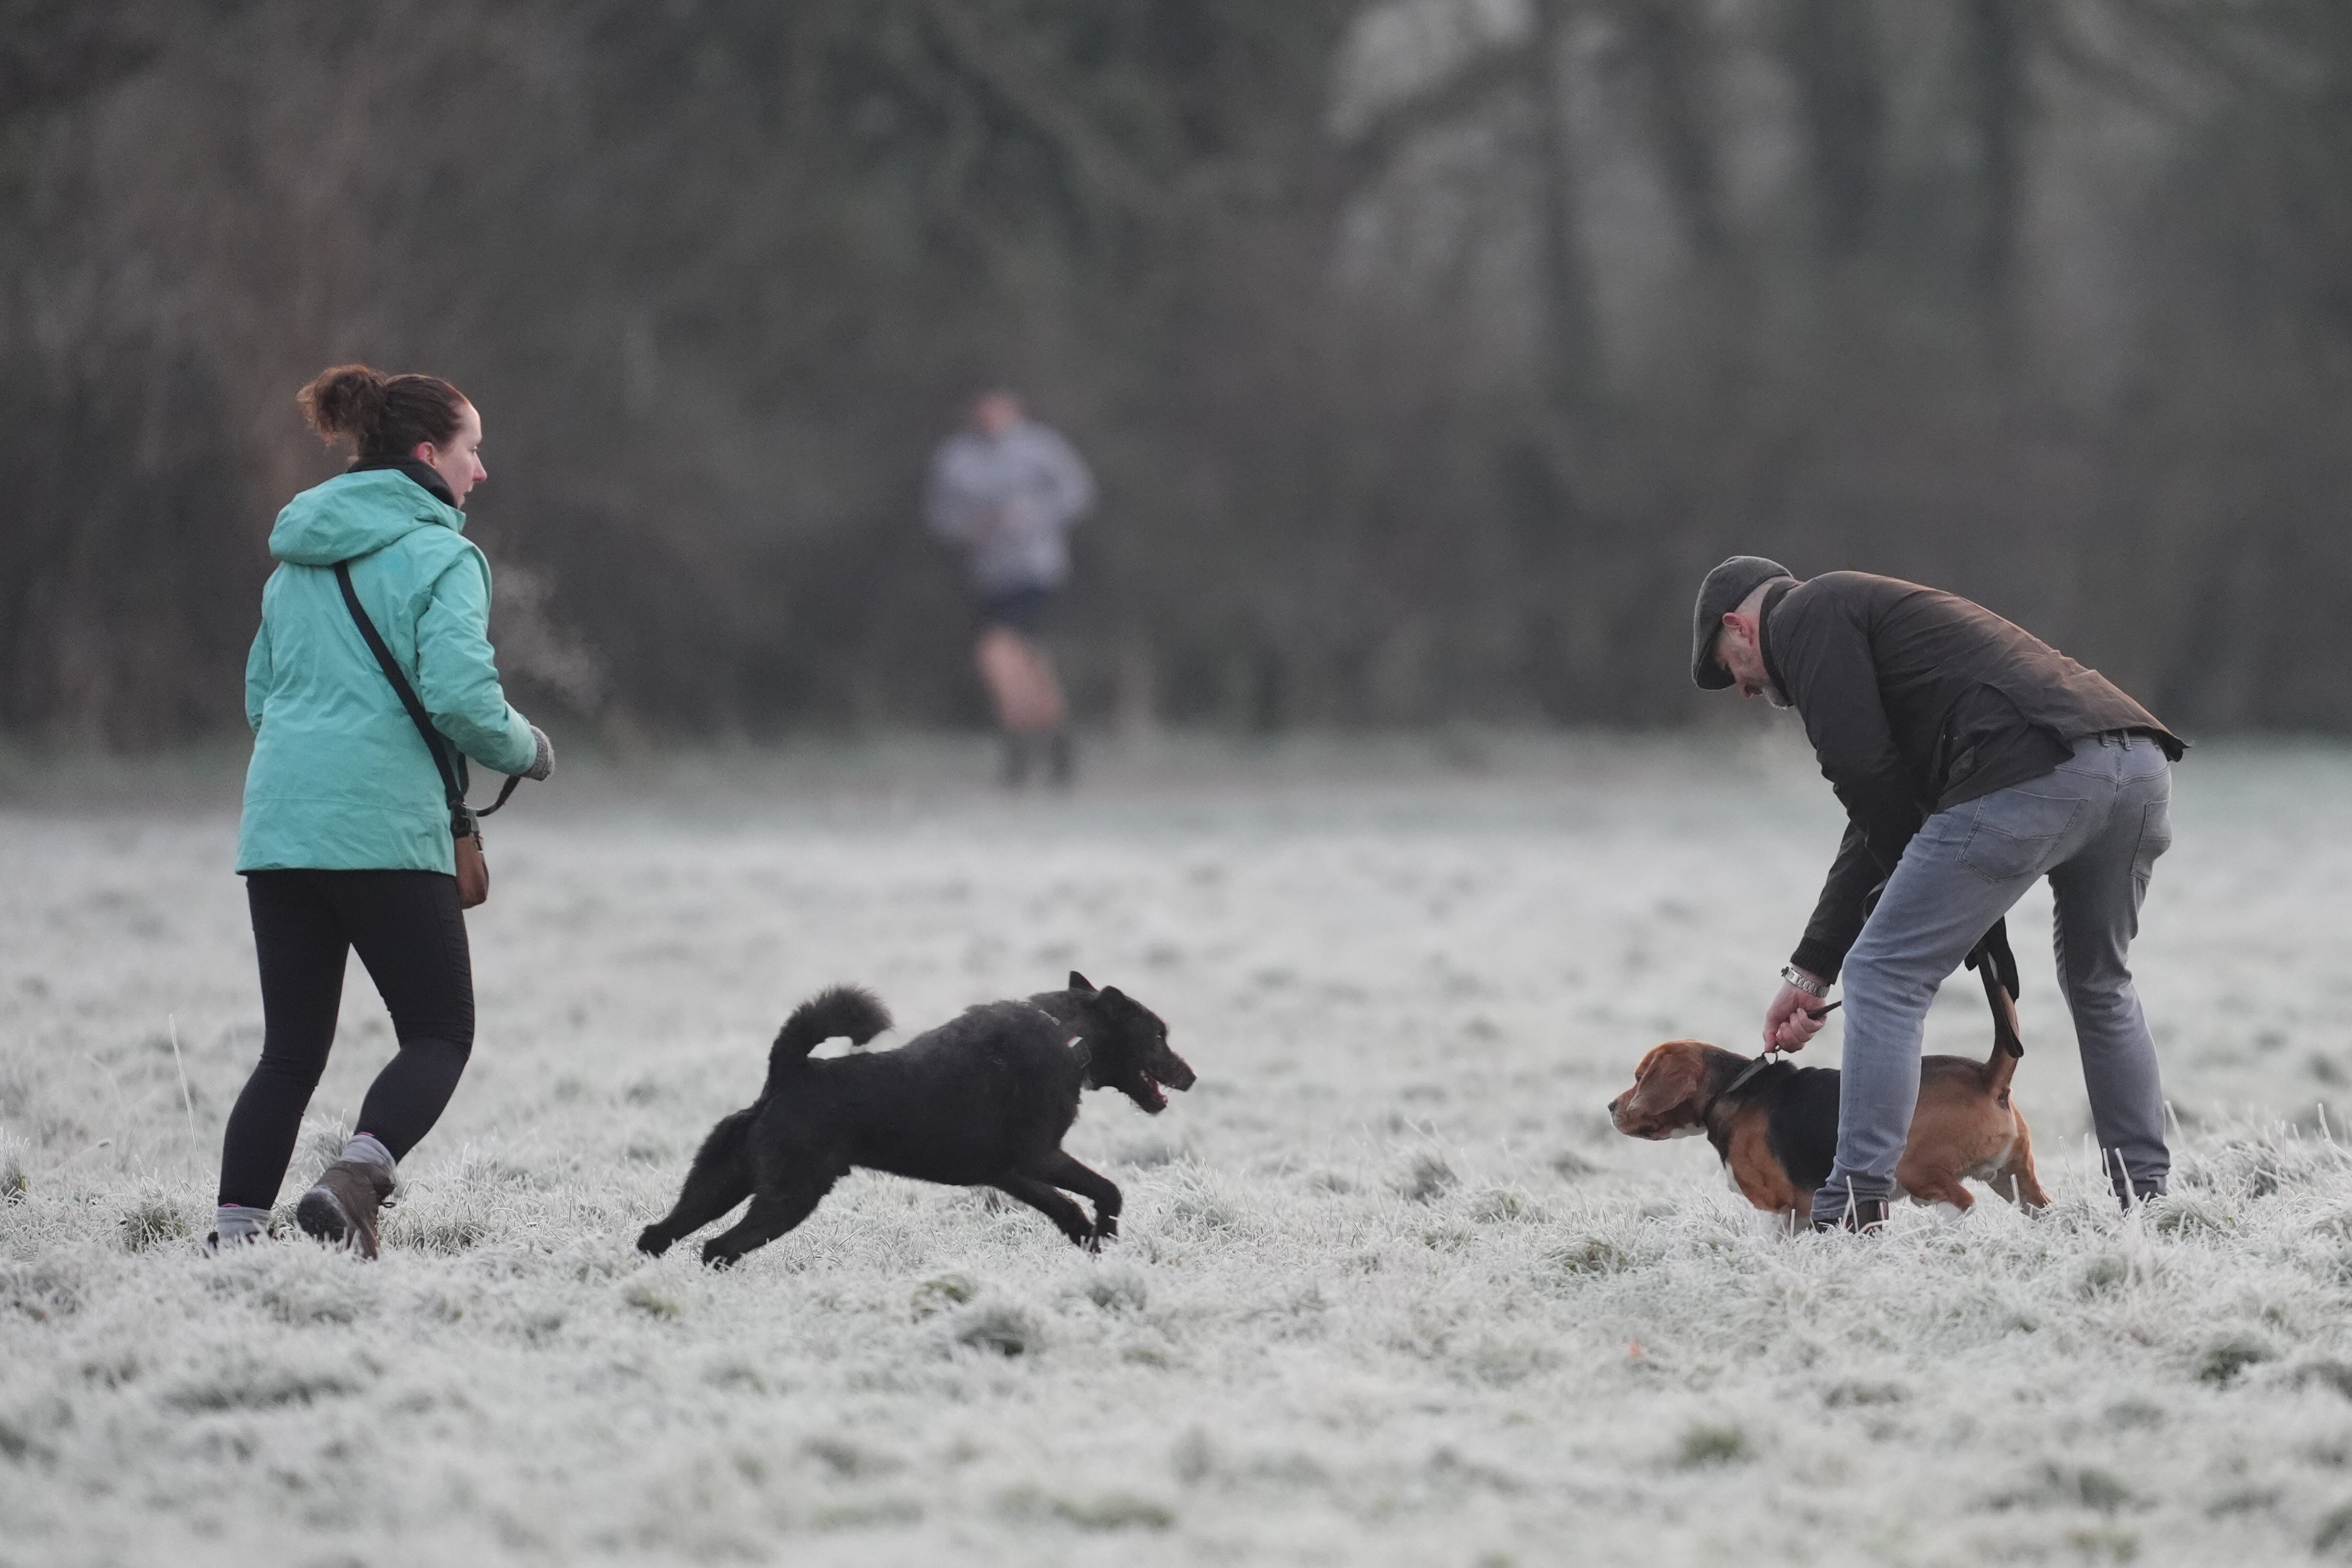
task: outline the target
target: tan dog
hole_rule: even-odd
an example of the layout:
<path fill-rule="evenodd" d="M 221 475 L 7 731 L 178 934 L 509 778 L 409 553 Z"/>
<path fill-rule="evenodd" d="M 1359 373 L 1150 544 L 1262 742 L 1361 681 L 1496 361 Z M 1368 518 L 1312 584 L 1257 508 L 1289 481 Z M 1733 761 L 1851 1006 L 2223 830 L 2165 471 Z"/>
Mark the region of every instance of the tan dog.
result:
<path fill-rule="evenodd" d="M 1744 1196 L 1756 1207 L 1804 1223 L 1810 1216 L 1812 1196 L 1834 1164 L 1840 1081 L 1836 1068 L 1800 1068 L 1781 1060 L 1748 1073 L 1755 1061 L 1694 1039 L 1657 1045 L 1642 1058 L 1633 1088 L 1610 1101 L 1611 1121 L 1625 1135 L 1654 1140 L 1706 1133 Z M 2021 1052 L 2013 1005 L 1987 963 L 1983 972 L 1994 1011 L 1996 1043 L 1990 1058 L 1981 1063 L 1949 1056 L 1924 1056 L 1919 1097 L 1895 1177 L 1900 1190 L 1918 1202 L 1948 1204 L 1964 1212 L 1974 1205 L 1964 1179 L 1981 1180 L 2030 1212 L 2050 1203 L 2034 1172 L 2028 1123 L 2011 1098 L 2011 1080 Z"/>

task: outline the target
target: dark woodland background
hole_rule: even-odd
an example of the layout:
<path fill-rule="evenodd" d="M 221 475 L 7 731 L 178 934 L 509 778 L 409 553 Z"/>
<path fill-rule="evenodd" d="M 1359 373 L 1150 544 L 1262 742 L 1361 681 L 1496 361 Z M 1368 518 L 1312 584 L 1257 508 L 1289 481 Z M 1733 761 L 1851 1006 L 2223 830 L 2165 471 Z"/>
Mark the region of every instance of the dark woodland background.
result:
<path fill-rule="evenodd" d="M 0 0 L 0 735 L 36 746 L 148 748 L 235 731 L 271 516 L 335 463 L 299 426 L 292 393 L 321 366 L 350 358 L 449 376 L 484 410 L 488 468 L 473 530 L 499 567 L 501 658 L 526 707 L 642 737 L 768 735 L 793 727 L 977 722 L 961 584 L 916 518 L 922 464 L 975 382 L 1005 377 L 1087 453 L 1104 480 L 1062 647 L 1083 710 L 1096 720 L 1277 728 L 1456 721 L 1669 724 L 1702 710 L 1684 668 L 1689 597 L 1703 569 L 1733 549 L 1917 577 L 1974 595 L 2106 670 L 2181 729 L 2351 728 L 2352 6 L 2327 0 Z"/>

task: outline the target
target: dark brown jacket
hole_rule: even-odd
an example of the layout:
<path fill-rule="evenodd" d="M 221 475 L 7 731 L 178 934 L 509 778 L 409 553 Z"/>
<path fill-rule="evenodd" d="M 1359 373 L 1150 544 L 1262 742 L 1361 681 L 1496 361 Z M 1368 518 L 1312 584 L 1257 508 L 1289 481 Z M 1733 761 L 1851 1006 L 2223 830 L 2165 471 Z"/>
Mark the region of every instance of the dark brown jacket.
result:
<path fill-rule="evenodd" d="M 1761 647 L 1768 675 L 1800 713 L 1823 772 L 1849 815 L 1849 826 L 1793 963 L 1824 978 L 1833 978 L 1861 929 L 1871 893 L 1885 881 L 1926 816 L 2049 773 L 2085 737 L 2107 731 L 2145 731 L 2175 761 L 2186 748 L 2150 714 L 2106 679 L 1988 610 L 1953 595 L 1890 578 L 1848 571 L 1768 590 L 1761 610 Z"/>

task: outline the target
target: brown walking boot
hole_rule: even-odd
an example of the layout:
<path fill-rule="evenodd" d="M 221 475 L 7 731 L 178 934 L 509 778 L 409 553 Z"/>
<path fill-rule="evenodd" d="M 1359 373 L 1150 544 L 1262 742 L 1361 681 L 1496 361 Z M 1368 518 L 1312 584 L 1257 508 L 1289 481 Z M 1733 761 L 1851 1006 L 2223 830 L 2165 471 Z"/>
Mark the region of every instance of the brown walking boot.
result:
<path fill-rule="evenodd" d="M 377 1212 L 394 1186 L 393 1173 L 377 1163 L 344 1159 L 329 1165 L 297 1205 L 297 1221 L 305 1233 L 328 1241 L 347 1241 L 370 1260 L 378 1257 Z"/>

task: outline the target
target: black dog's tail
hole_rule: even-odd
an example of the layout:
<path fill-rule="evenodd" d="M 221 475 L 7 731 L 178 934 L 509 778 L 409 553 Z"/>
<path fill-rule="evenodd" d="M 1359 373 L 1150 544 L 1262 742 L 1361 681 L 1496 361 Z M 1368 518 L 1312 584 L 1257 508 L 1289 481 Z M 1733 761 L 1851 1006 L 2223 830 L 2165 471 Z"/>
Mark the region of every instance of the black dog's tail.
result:
<path fill-rule="evenodd" d="M 771 1049 L 770 1078 L 802 1061 L 822 1042 L 843 1036 L 861 1046 L 893 1025 L 887 1010 L 874 994 L 859 986 L 845 985 L 827 988 L 796 1008 L 781 1029 Z"/>

